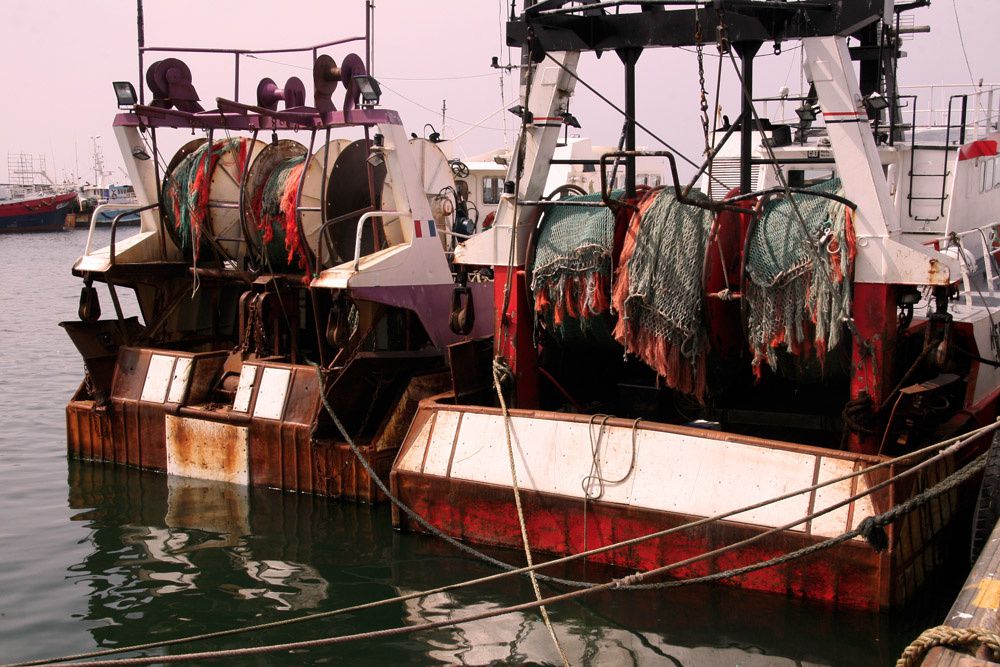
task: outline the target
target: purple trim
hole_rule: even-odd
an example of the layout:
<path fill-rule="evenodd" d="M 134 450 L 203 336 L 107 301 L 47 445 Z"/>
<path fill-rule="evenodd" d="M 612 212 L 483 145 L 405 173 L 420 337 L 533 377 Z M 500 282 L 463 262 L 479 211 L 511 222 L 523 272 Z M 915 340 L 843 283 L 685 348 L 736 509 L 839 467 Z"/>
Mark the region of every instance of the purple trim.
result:
<path fill-rule="evenodd" d="M 355 109 L 348 112 L 334 111 L 324 114 L 313 111 L 289 111 L 257 113 L 257 107 L 230 101 L 219 100 L 228 109 L 243 109 L 243 112 L 225 111 L 209 111 L 194 113 L 148 107 L 137 107 L 135 112 L 117 114 L 112 125 L 116 127 L 155 127 L 205 129 L 252 130 L 291 130 L 383 125 L 403 125 L 398 112 L 386 109 Z"/>
<path fill-rule="evenodd" d="M 190 47 L 172 47 L 168 46 L 148 47 L 140 47 L 140 52 L 160 52 L 238 54 L 242 55 L 288 53 L 305 52 L 356 41 L 363 41 L 367 38 L 363 36 L 355 36 L 304 47 L 295 47 L 279 49 L 233 49 Z"/>
<path fill-rule="evenodd" d="M 493 283 L 474 283 L 469 285 L 471 289 L 475 319 L 472 331 L 466 336 L 460 336 L 451 331 L 449 324 L 454 290 L 454 284 L 383 287 L 365 287 L 351 288 L 351 295 L 356 298 L 408 309 L 416 313 L 436 348 L 442 349 L 451 344 L 471 339 L 492 336 L 494 331 Z"/>

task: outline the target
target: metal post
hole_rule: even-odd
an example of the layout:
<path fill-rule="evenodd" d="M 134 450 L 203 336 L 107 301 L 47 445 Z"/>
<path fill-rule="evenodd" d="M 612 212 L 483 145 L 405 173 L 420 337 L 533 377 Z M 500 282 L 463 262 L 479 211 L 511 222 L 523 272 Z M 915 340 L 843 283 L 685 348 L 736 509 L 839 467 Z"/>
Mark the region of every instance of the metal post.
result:
<path fill-rule="evenodd" d="M 139 100 L 140 104 L 144 104 L 144 88 L 143 65 L 144 31 L 144 26 L 143 5 L 142 0 L 137 0 L 137 36 L 138 48 Z"/>
<path fill-rule="evenodd" d="M 752 191 L 752 166 L 751 162 L 753 122 L 753 108 L 752 104 L 753 88 L 753 60 L 762 43 L 758 42 L 738 42 L 733 45 L 741 59 L 742 77 L 746 90 L 741 97 L 741 129 L 740 190 L 741 194 L 746 194 Z"/>
<path fill-rule="evenodd" d="M 234 55 L 235 61 L 234 73 L 235 73 L 234 80 L 234 101 L 239 102 L 239 93 L 240 71 L 240 53 L 235 51 Z"/>
<path fill-rule="evenodd" d="M 642 48 L 627 48 L 616 51 L 625 66 L 625 151 L 636 151 L 635 129 L 636 125 L 635 80 L 635 65 L 642 52 Z M 636 179 L 635 156 L 628 156 L 625 160 L 625 198 L 634 198 L 636 194 Z"/>

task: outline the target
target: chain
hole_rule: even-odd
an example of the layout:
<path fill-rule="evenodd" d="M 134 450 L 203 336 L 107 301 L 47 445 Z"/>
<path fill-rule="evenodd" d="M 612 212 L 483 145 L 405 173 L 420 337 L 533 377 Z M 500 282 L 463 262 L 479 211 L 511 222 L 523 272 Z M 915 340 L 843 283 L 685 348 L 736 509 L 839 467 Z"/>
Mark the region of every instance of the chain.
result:
<path fill-rule="evenodd" d="M 710 143 L 707 90 L 705 88 L 704 60 L 703 47 L 703 36 L 701 20 L 696 5 L 695 8 L 696 15 L 695 20 L 695 39 L 697 59 L 699 83 L 700 109 L 700 117 L 703 129 L 705 147 L 704 154 L 709 155 L 711 150 Z"/>

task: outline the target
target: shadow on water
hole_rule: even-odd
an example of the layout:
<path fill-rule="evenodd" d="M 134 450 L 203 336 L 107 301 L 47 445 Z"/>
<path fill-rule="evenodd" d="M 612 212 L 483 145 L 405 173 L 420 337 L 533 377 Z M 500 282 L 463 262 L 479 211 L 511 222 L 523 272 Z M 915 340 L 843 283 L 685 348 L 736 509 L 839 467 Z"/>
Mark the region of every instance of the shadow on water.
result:
<path fill-rule="evenodd" d="M 431 538 L 397 533 L 391 529 L 388 509 L 343 504 L 309 496 L 177 478 L 120 467 L 69 461 L 69 503 L 75 520 L 86 524 L 92 549 L 81 562 L 70 567 L 69 577 L 85 581 L 89 588 L 85 619 L 97 646 L 112 647 L 277 620 L 399 595 L 491 573 L 492 569 Z M 893 661 L 901 647 L 926 625 L 937 623 L 955 586 L 951 583 L 938 594 L 928 594 L 924 607 L 893 615 L 836 611 L 771 595 L 751 594 L 720 586 L 698 586 L 662 591 L 606 593 L 556 606 L 549 611 L 572 664 L 757 665 L 884 665 Z M 239 660 L 239 664 L 320 664 L 347 661 L 358 664 L 513 664 L 553 662 L 557 656 L 537 613 L 526 612 L 390 639 Z M 446 619 L 531 600 L 531 586 L 522 579 L 444 593 L 331 619 L 161 650 L 171 653 L 300 640 Z M 553 574 L 598 579 L 609 575 L 590 566 L 585 574 L 579 566 Z M 515 563 L 518 553 L 497 551 L 498 556 Z"/>

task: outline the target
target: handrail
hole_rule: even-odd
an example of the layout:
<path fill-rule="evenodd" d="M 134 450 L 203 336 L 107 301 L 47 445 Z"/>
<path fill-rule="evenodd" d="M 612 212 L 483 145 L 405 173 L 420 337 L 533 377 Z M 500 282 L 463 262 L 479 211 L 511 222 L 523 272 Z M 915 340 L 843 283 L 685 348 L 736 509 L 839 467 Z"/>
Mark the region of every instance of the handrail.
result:
<path fill-rule="evenodd" d="M 115 216 L 111 224 L 111 233 L 109 251 L 109 268 L 115 266 L 115 253 L 117 228 L 120 221 L 125 216 L 157 208 L 161 205 L 157 202 L 133 209 L 127 210 Z M 95 220 L 96 218 L 96 209 L 95 211 Z"/>
<path fill-rule="evenodd" d="M 356 272 L 359 268 L 360 262 L 360 255 L 362 235 L 365 222 L 374 217 L 397 215 L 401 215 L 401 213 L 396 211 L 371 211 L 362 215 L 358 221 L 356 233 L 354 255 L 354 263 L 353 268 Z"/>
<path fill-rule="evenodd" d="M 139 51 L 146 52 L 206 53 L 233 54 L 245 55 L 287 53 L 294 53 L 310 51 L 351 42 L 365 40 L 365 36 L 355 36 L 304 47 L 295 47 L 276 49 L 232 49 L 192 47 L 146 46 L 140 47 Z"/>
<path fill-rule="evenodd" d="M 321 271 L 323 266 L 323 248 L 330 243 L 327 240 L 327 231 L 330 226 L 347 220 L 356 215 L 366 213 L 374 210 L 372 206 L 368 206 L 327 220 L 323 223 L 319 231 L 318 240 L 317 263 L 317 272 Z"/>

